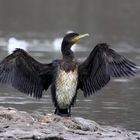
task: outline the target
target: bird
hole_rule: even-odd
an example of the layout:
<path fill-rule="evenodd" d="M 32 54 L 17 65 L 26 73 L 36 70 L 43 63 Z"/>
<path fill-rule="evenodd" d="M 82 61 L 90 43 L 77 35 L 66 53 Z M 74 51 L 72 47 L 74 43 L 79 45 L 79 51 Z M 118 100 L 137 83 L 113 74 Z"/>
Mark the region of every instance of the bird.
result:
<path fill-rule="evenodd" d="M 74 32 L 73 33 L 69 33 L 65 35 L 62 42 L 61 47 L 62 58 L 60 59 L 53 60 L 49 63 L 45 64 L 39 62 L 30 55 L 30 54 L 23 50 L 18 48 L 11 54 L 5 57 L 0 63 L 0 82 L 4 84 L 9 84 L 20 91 L 30 96 L 32 96 L 38 99 L 42 98 L 44 90 L 48 90 L 49 87 L 51 87 L 51 95 L 53 104 L 55 109 L 54 114 L 59 115 L 65 117 L 71 117 L 71 107 L 73 107 L 76 101 L 78 92 L 81 89 L 85 98 L 94 94 L 99 90 L 103 88 L 112 78 L 127 77 L 134 76 L 138 70 L 139 66 L 128 59 L 122 55 L 119 54 L 106 43 L 98 43 L 92 50 L 89 54 L 87 58 L 81 62 L 77 60 L 74 53 L 71 48 L 76 43 L 81 39 L 90 35 L 88 34 L 81 34 Z"/>
<path fill-rule="evenodd" d="M 29 46 L 29 42 L 28 44 L 27 42 L 23 40 L 19 40 L 14 37 L 10 37 L 12 38 L 9 38 L 8 43 L 8 54 L 11 54 L 16 48 L 20 48 L 26 51 L 27 51 L 27 47 Z"/>

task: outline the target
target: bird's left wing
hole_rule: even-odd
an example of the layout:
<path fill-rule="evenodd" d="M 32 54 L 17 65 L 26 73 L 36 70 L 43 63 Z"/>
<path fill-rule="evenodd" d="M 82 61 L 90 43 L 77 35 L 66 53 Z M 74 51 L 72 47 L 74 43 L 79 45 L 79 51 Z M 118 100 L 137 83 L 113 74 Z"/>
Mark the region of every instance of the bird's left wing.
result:
<path fill-rule="evenodd" d="M 102 44 L 98 44 L 92 51 L 86 60 L 79 65 L 79 71 L 78 88 L 79 88 L 84 91 L 84 96 L 92 95 L 94 93 L 98 90 L 105 86 L 109 81 L 111 77 L 115 77 L 117 78 L 119 77 L 132 76 L 136 73 L 136 69 L 138 69 L 138 66 L 129 60 L 124 57 L 120 55 L 109 47 L 106 43 L 100 43 Z"/>
<path fill-rule="evenodd" d="M 39 62 L 34 59 L 28 54 L 24 50 L 20 49 L 16 49 L 13 53 L 0 62 L 0 82 L 3 83 L 12 85 L 14 87 L 24 93 L 37 98 L 41 98 L 43 90 L 47 90 L 47 89 L 51 83 L 52 79 L 52 63 L 48 64 L 43 64 Z"/>

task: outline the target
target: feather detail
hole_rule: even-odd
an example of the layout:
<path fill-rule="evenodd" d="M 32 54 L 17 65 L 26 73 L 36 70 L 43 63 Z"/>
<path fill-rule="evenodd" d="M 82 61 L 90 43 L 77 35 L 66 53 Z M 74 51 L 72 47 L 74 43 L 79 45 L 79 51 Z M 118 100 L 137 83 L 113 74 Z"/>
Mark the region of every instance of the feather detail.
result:
<path fill-rule="evenodd" d="M 136 72 L 136 71 L 139 67 L 135 64 L 129 60 L 125 58 L 126 57 L 120 55 L 112 49 L 105 43 L 100 43 L 102 44 L 97 44 L 97 45 L 92 51 L 85 61 L 80 64 L 78 68 L 79 69 L 79 73 L 78 88 L 79 88 L 84 91 L 84 96 L 88 96 L 93 94 L 94 93 L 98 90 L 99 90 L 103 87 L 109 82 L 111 78 L 125 77 L 134 76 Z"/>

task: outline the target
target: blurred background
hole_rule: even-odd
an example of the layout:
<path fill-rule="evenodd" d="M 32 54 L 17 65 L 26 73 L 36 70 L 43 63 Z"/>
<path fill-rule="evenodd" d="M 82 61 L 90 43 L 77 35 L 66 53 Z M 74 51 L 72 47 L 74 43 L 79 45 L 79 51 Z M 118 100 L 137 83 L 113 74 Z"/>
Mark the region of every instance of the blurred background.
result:
<path fill-rule="evenodd" d="M 52 59 L 61 58 L 60 47 L 63 36 L 69 31 L 74 31 L 80 33 L 89 33 L 91 37 L 79 41 L 77 45 L 73 48 L 78 59 L 85 59 L 97 43 L 102 42 L 107 42 L 114 49 L 123 55 L 134 61 L 135 63 L 140 64 L 140 17 L 139 19 L 140 11 L 140 1 L 136 0 L 95 0 L 68 0 L 70 1 L 62 0 L 23 0 L 25 1 L 14 0 L 10 1 L 6 0 L 0 0 L 0 61 L 7 55 L 11 53 L 15 48 L 19 47 L 23 48 L 39 61 L 44 63 L 51 62 Z M 101 124 L 107 125 L 124 127 L 131 130 L 140 130 L 140 85 L 140 72 L 135 77 L 127 79 L 116 79 L 111 81 L 106 87 L 99 91 L 96 95 L 85 99 L 81 91 L 78 94 L 78 99 L 76 104 L 72 111 L 73 116 L 79 116 L 96 121 Z M 41 100 L 36 100 L 23 94 L 9 86 L 0 85 L 0 105 L 14 107 L 18 109 L 30 112 L 47 113 L 54 113 L 54 108 L 51 101 L 50 90 L 46 92 Z"/>

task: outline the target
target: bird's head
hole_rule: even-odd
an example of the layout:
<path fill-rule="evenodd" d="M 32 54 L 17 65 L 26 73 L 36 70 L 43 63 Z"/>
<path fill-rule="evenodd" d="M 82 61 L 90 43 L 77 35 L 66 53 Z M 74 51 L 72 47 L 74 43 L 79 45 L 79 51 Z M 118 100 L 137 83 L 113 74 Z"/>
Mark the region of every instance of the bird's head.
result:
<path fill-rule="evenodd" d="M 81 34 L 81 35 L 77 33 L 73 32 L 74 33 L 70 33 L 66 34 L 66 35 L 63 39 L 61 47 L 61 50 L 64 58 L 69 58 L 73 59 L 74 58 L 74 54 L 71 49 L 72 45 L 73 45 L 79 40 L 84 37 L 85 37 L 90 35 L 86 33 L 87 34 Z"/>
<path fill-rule="evenodd" d="M 62 43 L 62 47 L 67 47 L 69 50 L 73 44 L 74 44 L 79 40 L 84 37 L 89 36 L 89 34 L 85 33 L 87 34 L 83 34 L 81 35 L 77 33 L 73 32 L 74 33 L 70 33 L 66 34 L 64 38 L 63 39 Z"/>

